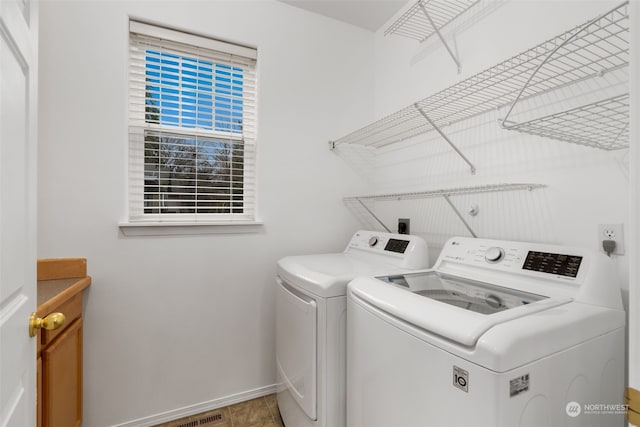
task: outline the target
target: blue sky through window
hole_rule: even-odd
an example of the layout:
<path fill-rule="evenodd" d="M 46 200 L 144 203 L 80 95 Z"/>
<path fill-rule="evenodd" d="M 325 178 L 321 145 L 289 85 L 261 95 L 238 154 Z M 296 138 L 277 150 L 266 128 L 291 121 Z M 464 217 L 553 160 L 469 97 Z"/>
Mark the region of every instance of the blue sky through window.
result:
<path fill-rule="evenodd" d="M 164 125 L 238 133 L 242 133 L 243 91 L 243 72 L 242 68 L 216 63 L 195 58 L 151 50 L 147 50 L 145 59 L 146 69 L 146 94 L 147 120 L 156 121 Z"/>

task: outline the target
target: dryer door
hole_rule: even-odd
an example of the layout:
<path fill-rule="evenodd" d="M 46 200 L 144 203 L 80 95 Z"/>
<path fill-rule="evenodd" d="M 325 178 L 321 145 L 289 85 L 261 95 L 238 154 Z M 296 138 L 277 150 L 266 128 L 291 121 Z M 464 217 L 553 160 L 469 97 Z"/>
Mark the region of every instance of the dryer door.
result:
<path fill-rule="evenodd" d="M 317 305 L 315 300 L 292 287 L 277 277 L 276 342 L 276 356 L 278 371 L 282 385 L 288 389 L 305 413 L 313 420 L 317 419 L 316 410 L 317 352 Z"/>

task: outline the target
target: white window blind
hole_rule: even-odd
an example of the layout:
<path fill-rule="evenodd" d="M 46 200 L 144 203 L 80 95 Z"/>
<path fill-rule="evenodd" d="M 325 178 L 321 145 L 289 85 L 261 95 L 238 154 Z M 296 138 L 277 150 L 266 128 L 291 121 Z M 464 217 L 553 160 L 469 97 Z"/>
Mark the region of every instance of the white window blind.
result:
<path fill-rule="evenodd" d="M 129 222 L 181 222 L 192 223 L 255 221 L 256 199 L 256 97 L 255 49 L 131 21 L 130 26 L 129 97 Z"/>

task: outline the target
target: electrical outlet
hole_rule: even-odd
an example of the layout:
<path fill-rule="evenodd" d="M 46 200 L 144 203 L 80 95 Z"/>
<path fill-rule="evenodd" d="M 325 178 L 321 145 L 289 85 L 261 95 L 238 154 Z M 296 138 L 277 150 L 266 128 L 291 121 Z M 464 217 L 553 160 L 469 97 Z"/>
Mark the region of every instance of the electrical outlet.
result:
<path fill-rule="evenodd" d="M 598 224 L 598 244 L 600 252 L 606 253 L 603 248 L 603 241 L 608 240 L 612 240 L 616 242 L 616 246 L 612 254 L 618 255 L 622 255 L 625 253 L 624 240 L 624 231 L 623 224 Z"/>
<path fill-rule="evenodd" d="M 398 221 L 398 234 L 410 234 L 410 219 L 408 218 L 399 218 Z"/>

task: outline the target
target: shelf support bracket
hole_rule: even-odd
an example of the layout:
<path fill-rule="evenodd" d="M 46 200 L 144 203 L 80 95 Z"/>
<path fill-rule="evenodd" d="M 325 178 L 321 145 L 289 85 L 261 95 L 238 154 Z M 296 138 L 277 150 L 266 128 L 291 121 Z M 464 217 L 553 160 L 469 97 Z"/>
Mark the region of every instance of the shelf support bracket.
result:
<path fill-rule="evenodd" d="M 627 122 L 624 127 L 624 128 L 620 130 L 611 144 L 612 145 L 618 143 L 618 142 L 623 134 L 628 130 L 629 126 L 629 122 Z"/>
<path fill-rule="evenodd" d="M 451 201 L 448 194 L 443 194 L 443 197 L 452 209 L 456 215 L 461 221 L 465 227 L 474 238 L 477 238 L 477 235 L 466 221 L 462 215 L 459 211 Z"/>
<path fill-rule="evenodd" d="M 456 65 L 457 69 L 457 73 L 460 74 L 461 68 L 459 61 L 456 56 L 450 48 L 441 33 L 439 29 L 435 24 L 427 10 L 422 0 L 419 0 L 419 5 L 424 14 L 444 46 L 449 54 Z"/>
<path fill-rule="evenodd" d="M 599 16 L 586 23 L 554 48 L 536 67 L 526 81 L 511 104 L 507 112 L 501 122 L 502 129 L 509 129 L 514 127 L 518 124 L 513 122 L 508 122 L 508 118 L 514 109 L 516 105 L 535 76 L 538 72 L 555 54 L 558 51 L 573 40 L 586 29 L 599 20 L 611 12 L 606 13 Z"/>
<path fill-rule="evenodd" d="M 470 169 L 472 175 L 476 173 L 476 168 L 469 160 L 453 143 L 444 133 L 431 119 L 421 108 L 418 103 L 414 103 L 415 107 L 418 111 L 427 121 L 440 135 L 465 162 L 469 165 Z"/>
<path fill-rule="evenodd" d="M 391 233 L 392 231 L 374 214 L 366 205 L 360 198 L 356 198 L 356 199 L 363 208 L 381 225 L 387 232 Z"/>

